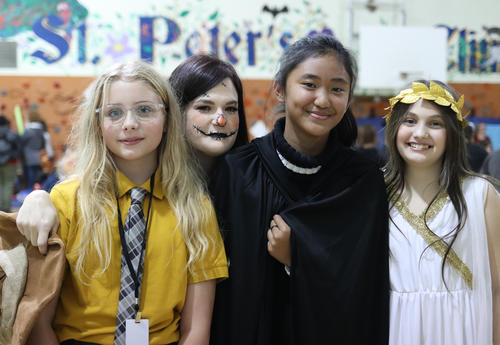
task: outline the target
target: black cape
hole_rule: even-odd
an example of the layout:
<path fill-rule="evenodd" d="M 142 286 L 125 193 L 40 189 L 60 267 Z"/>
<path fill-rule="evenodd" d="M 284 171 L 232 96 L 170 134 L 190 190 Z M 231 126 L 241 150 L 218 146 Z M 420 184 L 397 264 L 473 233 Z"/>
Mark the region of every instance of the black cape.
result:
<path fill-rule="evenodd" d="M 219 345 L 269 345 L 273 344 L 322 345 L 329 344 L 348 345 L 387 344 L 389 323 L 388 226 L 388 208 L 383 177 L 376 165 L 339 143 L 333 129 L 326 148 L 326 159 L 318 173 L 311 175 L 296 174 L 284 167 L 276 152 L 277 142 L 282 140 L 282 125 L 266 136 L 228 154 L 218 164 L 211 185 L 215 208 L 218 215 L 229 261 L 229 279 L 218 284 L 212 326 L 211 343 Z M 284 266 L 268 254 L 266 233 L 273 214 L 280 214 L 291 228 L 291 242 L 292 264 L 290 277 L 285 273 Z"/>

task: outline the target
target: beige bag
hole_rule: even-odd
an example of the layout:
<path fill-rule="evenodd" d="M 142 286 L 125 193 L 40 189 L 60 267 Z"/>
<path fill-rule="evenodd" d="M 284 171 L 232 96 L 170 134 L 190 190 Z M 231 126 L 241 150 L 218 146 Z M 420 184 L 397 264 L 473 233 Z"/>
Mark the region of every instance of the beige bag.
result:
<path fill-rule="evenodd" d="M 48 243 L 48 252 L 46 256 L 40 254 L 38 248 L 34 247 L 18 232 L 15 220 L 17 214 L 11 214 L 0 212 L 0 296 L 2 308 L 0 318 L 0 345 L 25 345 L 35 322 L 41 311 L 55 298 L 61 286 L 65 267 L 65 261 L 64 244 L 58 236 L 50 236 Z"/>

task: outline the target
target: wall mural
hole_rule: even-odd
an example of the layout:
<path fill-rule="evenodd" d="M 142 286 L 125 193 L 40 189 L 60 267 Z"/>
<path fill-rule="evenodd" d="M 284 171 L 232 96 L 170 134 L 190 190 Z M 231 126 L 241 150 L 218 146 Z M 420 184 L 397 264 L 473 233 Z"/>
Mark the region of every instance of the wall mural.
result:
<path fill-rule="evenodd" d="M 11 126 L 14 130 L 19 131 L 24 127 L 23 122 L 27 114 L 30 109 L 37 109 L 41 114 L 47 125 L 55 151 L 58 157 L 66 144 L 66 141 L 71 128 L 75 111 L 81 100 L 81 96 L 93 79 L 90 77 L 51 77 L 41 76 L 33 77 L 11 76 L 2 76 L 0 79 L 0 113 L 8 117 L 11 121 Z"/>
<path fill-rule="evenodd" d="M 487 27 L 483 26 L 481 30 L 473 30 L 465 28 L 450 27 L 444 24 L 440 24 L 435 27 L 442 27 L 448 29 L 448 46 L 449 50 L 448 67 L 449 74 L 453 80 L 462 79 L 464 75 L 484 76 L 486 74 L 495 74 L 500 72 L 500 27 Z"/>
<path fill-rule="evenodd" d="M 151 62 L 168 73 L 184 58 L 198 52 L 210 52 L 234 64 L 243 78 L 255 78 L 269 79 L 275 71 L 277 60 L 286 46 L 297 37 L 318 32 L 334 33 L 336 18 L 326 5 L 311 1 L 282 2 L 284 5 L 269 5 L 266 1 L 256 2 L 249 7 L 252 13 L 245 14 L 238 10 L 216 5 L 216 1 L 199 0 L 169 1 L 161 4 L 145 1 L 138 11 L 125 8 L 109 10 L 105 4 L 93 11 L 84 5 L 87 1 L 0 0 L 2 11 L 0 15 L 0 38 L 18 43 L 18 69 L 0 69 L 8 74 L 83 75 L 93 75 L 109 65 L 118 61 L 140 58 Z M 449 80 L 453 82 L 464 82 L 481 80 L 487 77 L 500 81 L 500 27 L 484 26 L 477 29 L 449 26 L 445 23 L 437 23 L 436 27 L 445 27 L 448 31 L 449 60 L 448 64 Z"/>
<path fill-rule="evenodd" d="M 270 80 L 276 70 L 277 60 L 286 46 L 297 37 L 318 32 L 335 34 L 335 18 L 331 11 L 313 1 L 283 1 L 281 5 L 271 5 L 266 1 L 245 5 L 249 9 L 233 15 L 225 6 L 218 7 L 206 0 L 176 0 L 154 3 L 136 4 L 140 9 L 109 10 L 104 3 L 93 10 L 85 1 L 0 0 L 0 40 L 15 41 L 18 47 L 17 59 L 18 69 L 0 67 L 0 112 L 13 119 L 16 105 L 24 115 L 31 108 L 38 108 L 46 120 L 58 154 L 65 144 L 78 98 L 92 80 L 92 76 L 113 63 L 126 60 L 142 58 L 151 62 L 166 74 L 187 56 L 202 51 L 210 52 L 234 64 L 244 81 L 248 122 L 252 134 L 271 128 L 274 121 L 270 116 L 276 101 L 272 96 Z M 448 30 L 448 63 L 449 79 L 459 91 L 468 95 L 468 109 L 474 109 L 479 117 L 500 118 L 500 84 L 491 84 L 500 81 L 500 28 L 487 26 L 476 29 L 436 24 Z M 368 117 L 373 113 L 377 118 L 385 113 L 386 100 L 380 97 L 376 99 L 357 99 L 353 107 L 356 117 Z M 500 134 L 497 140 L 495 146 L 500 148 Z"/>
<path fill-rule="evenodd" d="M 76 0 L 56 1 L 34 0 L 27 1 L 11 0 L 2 0 L 0 3 L 2 11 L 0 14 L 0 38 L 8 38 L 24 32 L 32 31 L 34 24 L 44 17 L 51 15 L 58 16 L 61 28 L 71 28 L 83 21 L 88 15 L 88 10 Z"/>
<path fill-rule="evenodd" d="M 234 64 L 243 77 L 270 77 L 274 71 L 276 63 L 283 50 L 294 38 L 318 32 L 333 34 L 333 30 L 327 25 L 329 17 L 320 8 L 308 1 L 299 2 L 293 7 L 274 7 L 266 5 L 255 8 L 257 14 L 254 19 L 236 18 L 203 0 L 169 1 L 162 5 L 150 3 L 149 8 L 141 8 L 141 12 L 121 12 L 109 13 L 103 9 L 100 13 L 88 11 L 79 1 L 24 1 L 25 6 L 16 5 L 16 1 L 7 0 L 7 13 L 0 15 L 0 37 L 16 41 L 18 45 L 18 70 L 26 73 L 26 67 L 30 74 L 39 74 L 43 66 L 43 74 L 73 75 L 76 67 L 80 75 L 93 75 L 112 63 L 126 59 L 142 59 L 164 68 L 167 73 L 186 57 L 199 52 L 210 52 Z"/>

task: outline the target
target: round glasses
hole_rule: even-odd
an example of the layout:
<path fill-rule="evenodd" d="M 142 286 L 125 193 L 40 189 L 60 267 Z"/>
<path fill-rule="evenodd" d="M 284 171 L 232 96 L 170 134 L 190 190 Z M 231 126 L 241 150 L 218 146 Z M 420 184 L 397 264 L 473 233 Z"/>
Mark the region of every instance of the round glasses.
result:
<path fill-rule="evenodd" d="M 129 108 L 125 107 L 122 105 L 107 104 L 96 110 L 96 113 L 102 115 L 104 119 L 109 120 L 115 123 L 123 122 L 127 115 L 128 111 L 131 111 L 137 121 L 145 122 L 155 118 L 158 113 L 164 108 L 164 104 L 160 104 L 149 102 L 141 102 Z"/>

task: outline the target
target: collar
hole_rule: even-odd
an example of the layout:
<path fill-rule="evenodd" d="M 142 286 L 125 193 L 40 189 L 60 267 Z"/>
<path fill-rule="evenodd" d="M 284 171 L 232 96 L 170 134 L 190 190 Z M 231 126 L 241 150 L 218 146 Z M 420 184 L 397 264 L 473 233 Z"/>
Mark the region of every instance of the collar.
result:
<path fill-rule="evenodd" d="M 283 165 L 290 170 L 296 173 L 307 175 L 311 175 L 316 173 L 321 169 L 321 165 L 319 165 L 315 167 L 310 168 L 306 168 L 300 167 L 290 162 L 277 150 L 276 151 Z"/>
<path fill-rule="evenodd" d="M 150 178 L 141 185 L 137 185 L 132 182 L 128 177 L 121 172 L 118 169 L 116 175 L 118 187 L 118 197 L 120 198 L 124 196 L 130 189 L 136 187 L 140 187 L 145 189 L 149 191 L 150 187 Z M 164 197 L 163 189 L 161 183 L 161 176 L 160 169 L 157 169 L 155 173 L 155 181 L 153 189 L 153 196 L 158 199 L 163 199 Z"/>
<path fill-rule="evenodd" d="M 314 157 L 306 156 L 297 151 L 288 143 L 284 137 L 284 130 L 286 121 L 286 117 L 282 117 L 275 122 L 275 126 L 273 132 L 274 139 L 276 147 L 276 151 L 279 153 L 280 159 L 284 166 L 297 173 L 304 174 L 313 174 L 317 172 L 334 157 L 340 145 L 339 144 L 334 130 L 331 131 L 327 144 L 322 153 Z"/>

